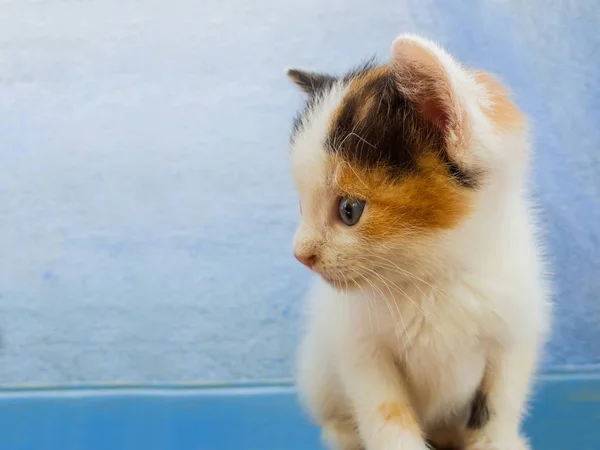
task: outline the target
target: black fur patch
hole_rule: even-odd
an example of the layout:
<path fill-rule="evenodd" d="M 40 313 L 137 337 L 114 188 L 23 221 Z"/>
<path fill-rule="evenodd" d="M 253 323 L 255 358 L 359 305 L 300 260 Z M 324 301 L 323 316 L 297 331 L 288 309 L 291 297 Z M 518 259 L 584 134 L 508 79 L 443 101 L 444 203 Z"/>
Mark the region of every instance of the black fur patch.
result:
<path fill-rule="evenodd" d="M 443 137 L 441 132 L 425 121 L 417 111 L 416 106 L 402 94 L 398 88 L 393 72 L 384 66 L 370 69 L 361 73 L 360 88 L 355 90 L 350 89 L 335 119 L 328 141 L 328 150 L 342 155 L 346 159 L 370 168 L 385 167 L 389 169 L 395 174 L 417 170 L 417 160 L 422 149 L 442 153 Z"/>
<path fill-rule="evenodd" d="M 482 428 L 486 425 L 489 420 L 489 416 L 490 416 L 488 404 L 487 395 L 478 389 L 471 403 L 471 409 L 470 416 L 467 423 L 467 427 L 471 429 L 478 429 Z"/>
<path fill-rule="evenodd" d="M 398 81 L 389 66 L 378 66 L 372 58 L 341 77 L 298 71 L 288 71 L 289 76 L 309 95 L 305 108 L 295 117 L 291 139 L 298 133 L 306 116 L 321 96 L 338 82 L 346 84 L 350 88 L 334 118 L 331 132 L 326 142 L 327 150 L 341 155 L 344 159 L 368 168 L 386 167 L 394 177 L 418 170 L 418 160 L 422 152 L 434 152 L 438 154 L 447 167 L 449 175 L 461 186 L 472 188 L 477 186 L 478 174 L 465 171 L 449 158 L 445 150 L 444 137 L 441 130 L 423 118 L 417 110 L 417 106 L 398 89 Z M 355 79 L 361 88 L 352 89 L 352 84 Z"/>

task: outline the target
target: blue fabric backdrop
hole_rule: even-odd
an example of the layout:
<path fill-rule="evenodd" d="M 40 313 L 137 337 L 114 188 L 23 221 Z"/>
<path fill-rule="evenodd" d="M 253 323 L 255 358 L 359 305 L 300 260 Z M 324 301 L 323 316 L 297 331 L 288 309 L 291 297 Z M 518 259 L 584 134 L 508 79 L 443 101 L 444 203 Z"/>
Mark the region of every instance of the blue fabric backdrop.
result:
<path fill-rule="evenodd" d="M 436 39 L 466 63 L 498 73 L 510 85 L 523 109 L 532 117 L 537 154 L 533 176 L 555 275 L 556 320 L 553 339 L 548 349 L 547 364 L 590 364 L 600 362 L 600 8 L 597 1 L 512 1 L 350 0 L 283 2 L 272 0 L 173 0 L 109 0 L 67 1 L 1 0 L 0 5 L 0 330 L 0 384 L 72 382 L 231 380 L 290 376 L 299 329 L 298 317 L 308 275 L 291 259 L 290 244 L 296 220 L 297 201 L 288 174 L 287 133 L 302 96 L 284 79 L 283 68 L 291 66 L 340 71 L 375 53 L 385 59 L 392 39 L 400 32 L 415 31 Z"/>

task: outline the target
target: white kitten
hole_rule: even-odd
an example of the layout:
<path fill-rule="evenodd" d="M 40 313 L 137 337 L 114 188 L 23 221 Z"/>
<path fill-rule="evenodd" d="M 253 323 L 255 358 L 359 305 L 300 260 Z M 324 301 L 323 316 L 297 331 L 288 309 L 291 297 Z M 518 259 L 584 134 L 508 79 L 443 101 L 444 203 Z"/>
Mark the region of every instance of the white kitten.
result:
<path fill-rule="evenodd" d="M 287 73 L 308 95 L 309 101 L 295 124 L 290 145 L 293 175 L 301 200 L 301 220 L 293 245 L 297 258 L 319 275 L 310 295 L 310 319 L 299 357 L 298 385 L 306 405 L 323 430 L 323 436 L 332 450 L 426 450 L 428 443 L 438 448 L 521 450 L 529 448 L 519 431 L 532 379 L 549 325 L 549 299 L 525 184 L 529 147 L 525 120 L 500 84 L 491 75 L 462 67 L 438 46 L 422 38 L 406 35 L 394 40 L 390 62 L 380 67 L 369 63 L 341 78 L 295 70 Z"/>

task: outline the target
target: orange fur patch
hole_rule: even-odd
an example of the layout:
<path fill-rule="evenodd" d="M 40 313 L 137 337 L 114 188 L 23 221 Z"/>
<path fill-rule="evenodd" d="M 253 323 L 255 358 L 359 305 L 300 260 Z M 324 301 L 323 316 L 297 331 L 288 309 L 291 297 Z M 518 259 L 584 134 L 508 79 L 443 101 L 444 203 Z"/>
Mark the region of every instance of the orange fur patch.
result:
<path fill-rule="evenodd" d="M 410 407 L 404 404 L 393 402 L 388 402 L 383 404 L 379 407 L 379 411 L 382 415 L 385 422 L 392 422 L 398 424 L 408 431 L 412 432 L 419 435 L 421 434 L 421 429 Z"/>
<path fill-rule="evenodd" d="M 391 177 L 385 168 L 375 169 L 362 169 L 337 157 L 332 157 L 333 187 L 337 187 L 342 195 L 357 197 L 367 201 L 367 209 L 364 217 L 359 224 L 361 232 L 370 239 L 383 240 L 388 237 L 418 232 L 448 229 L 456 226 L 471 210 L 472 191 L 456 184 L 448 174 L 446 168 L 440 158 L 430 152 L 423 155 L 419 161 L 420 170 L 397 179 Z"/>
<path fill-rule="evenodd" d="M 489 106 L 484 108 L 484 112 L 499 131 L 508 131 L 518 129 L 523 129 L 525 126 L 525 120 L 524 116 L 511 99 L 509 94 L 505 87 L 492 75 L 482 71 L 477 71 L 475 75 L 477 82 L 485 86 L 488 92 L 490 102 Z"/>

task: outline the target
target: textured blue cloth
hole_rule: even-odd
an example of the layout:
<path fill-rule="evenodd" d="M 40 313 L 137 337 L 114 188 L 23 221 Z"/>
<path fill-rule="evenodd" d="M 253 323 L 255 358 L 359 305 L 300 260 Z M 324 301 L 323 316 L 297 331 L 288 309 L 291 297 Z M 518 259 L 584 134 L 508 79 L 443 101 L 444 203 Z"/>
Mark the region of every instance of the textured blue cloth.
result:
<path fill-rule="evenodd" d="M 291 259 L 291 239 L 297 217 L 297 202 L 290 179 L 287 158 L 287 134 L 302 95 L 282 75 L 288 66 L 341 71 L 376 52 L 385 59 L 392 39 L 401 32 L 412 31 L 434 38 L 467 64 L 498 73 L 513 90 L 520 105 L 532 118 L 536 152 L 534 181 L 555 276 L 556 316 L 554 338 L 548 349 L 547 364 L 587 364 L 600 362 L 600 28 L 600 7 L 596 1 L 456 1 L 407 0 L 365 1 L 183 0 L 90 0 L 85 2 L 2 0 L 0 8 L 0 325 L 0 383 L 224 380 L 290 376 L 299 329 L 299 314 L 308 274 Z"/>

